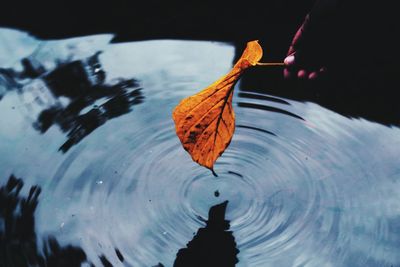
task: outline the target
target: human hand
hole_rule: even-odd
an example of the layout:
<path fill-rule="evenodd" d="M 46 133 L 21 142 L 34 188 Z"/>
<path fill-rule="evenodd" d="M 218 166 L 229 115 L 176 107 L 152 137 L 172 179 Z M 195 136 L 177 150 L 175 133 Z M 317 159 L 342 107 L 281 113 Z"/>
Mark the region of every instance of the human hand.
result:
<path fill-rule="evenodd" d="M 335 48 L 331 49 L 334 44 L 335 29 L 336 1 L 332 0 L 318 0 L 310 13 L 306 16 L 304 21 L 295 34 L 287 53 L 287 55 L 284 61 L 285 67 L 283 74 L 286 79 L 291 79 L 314 80 L 321 77 L 326 73 L 328 64 L 332 57 Z"/>
<path fill-rule="evenodd" d="M 307 15 L 303 23 L 297 31 L 288 50 L 286 58 L 284 60 L 285 67 L 284 72 L 284 77 L 287 79 L 295 78 L 312 80 L 316 79 L 320 76 L 325 73 L 327 68 L 321 64 L 313 64 L 315 65 L 306 64 L 305 60 L 307 60 L 307 55 L 304 55 L 300 45 L 304 39 L 307 35 L 306 31 L 308 30 L 309 20 L 309 15 Z"/>

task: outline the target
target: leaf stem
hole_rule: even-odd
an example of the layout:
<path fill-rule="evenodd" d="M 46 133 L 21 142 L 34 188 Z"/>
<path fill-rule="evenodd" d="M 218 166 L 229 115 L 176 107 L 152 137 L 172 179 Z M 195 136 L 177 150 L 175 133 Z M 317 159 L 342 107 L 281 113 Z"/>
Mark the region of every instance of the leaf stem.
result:
<path fill-rule="evenodd" d="M 257 65 L 264 66 L 284 66 L 286 65 L 282 62 L 273 62 L 263 63 L 259 62 L 258 64 L 257 62 Z"/>

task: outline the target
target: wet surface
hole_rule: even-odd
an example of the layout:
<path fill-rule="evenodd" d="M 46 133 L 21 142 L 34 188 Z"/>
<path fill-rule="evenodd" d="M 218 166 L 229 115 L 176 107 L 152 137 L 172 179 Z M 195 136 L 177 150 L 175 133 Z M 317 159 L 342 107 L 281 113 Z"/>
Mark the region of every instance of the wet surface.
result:
<path fill-rule="evenodd" d="M 299 102 L 268 94 L 259 83 L 252 83 L 251 79 L 258 76 L 252 72 L 236 85 L 234 100 L 237 127 L 231 144 L 215 165 L 218 178 L 193 162 L 181 146 L 175 134 L 171 113 L 177 102 L 208 85 L 229 70 L 236 51 L 232 45 L 217 42 L 177 41 L 164 40 L 110 44 L 111 35 L 101 35 L 54 41 L 40 41 L 20 32 L 0 29 L 0 37 L 8 42 L 0 42 L 1 57 L 0 66 L 0 181 L 2 202 L 10 193 L 6 189 L 11 174 L 22 179 L 25 185 L 15 181 L 17 193 L 10 198 L 30 203 L 27 222 L 31 233 L 26 237 L 16 228 L 17 237 L 10 239 L 4 238 L 11 230 L 4 225 L 19 225 L 4 210 L 12 210 L 13 205 L 1 206 L 0 229 L 2 246 L 10 246 L 12 240 L 29 240 L 33 254 L 48 250 L 47 257 L 37 258 L 44 263 L 50 257 L 61 259 L 73 252 L 79 262 L 100 266 L 178 266 L 181 259 L 191 260 L 202 255 L 209 244 L 218 244 L 218 237 L 229 241 L 217 255 L 220 266 L 353 266 L 396 266 L 400 264 L 399 249 L 400 243 L 400 175 L 399 160 L 400 129 L 362 119 L 350 119 L 311 102 Z M 211 231 L 215 208 L 218 220 L 226 223 Z"/>
<path fill-rule="evenodd" d="M 27 197 L 21 196 L 20 192 L 24 185 L 22 180 L 11 175 L 8 180 L 4 185 L 0 186 L 0 218 L 1 222 L 0 235 L 0 241 L 1 255 L 0 262 L 1 266 L 79 266 L 86 260 L 86 256 L 84 252 L 81 248 L 68 245 L 62 248 L 55 238 L 50 236 L 43 239 L 43 251 L 39 250 L 38 245 L 39 238 L 35 232 L 35 213 L 38 203 L 38 198 L 41 192 L 40 186 L 32 186 Z"/>

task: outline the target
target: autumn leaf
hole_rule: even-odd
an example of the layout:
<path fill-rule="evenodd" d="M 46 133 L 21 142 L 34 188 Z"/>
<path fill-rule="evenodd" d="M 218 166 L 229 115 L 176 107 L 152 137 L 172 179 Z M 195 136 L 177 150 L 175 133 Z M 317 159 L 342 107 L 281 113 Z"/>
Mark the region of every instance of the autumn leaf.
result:
<path fill-rule="evenodd" d="M 246 69 L 257 64 L 261 58 L 263 53 L 262 49 L 257 40 L 246 43 L 246 48 L 241 56 L 230 72 L 200 92 L 194 95 L 184 99 L 176 106 L 173 112 L 173 119 L 175 123 L 176 133 L 180 140 L 185 150 L 188 151 L 194 161 L 205 167 L 209 168 L 214 174 L 213 167 L 216 160 L 225 150 L 231 141 L 235 128 L 235 116 L 232 105 L 232 100 L 234 85 Z"/>

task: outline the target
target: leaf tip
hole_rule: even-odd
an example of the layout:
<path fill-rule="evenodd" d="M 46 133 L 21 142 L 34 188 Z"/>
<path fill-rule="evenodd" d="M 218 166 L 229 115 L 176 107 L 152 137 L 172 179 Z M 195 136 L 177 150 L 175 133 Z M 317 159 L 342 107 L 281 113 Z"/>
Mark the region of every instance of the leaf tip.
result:
<path fill-rule="evenodd" d="M 257 64 L 262 57 L 263 53 L 263 50 L 260 44 L 259 45 L 259 40 L 255 40 L 247 42 L 246 48 L 243 53 L 241 58 L 247 62 L 251 66 L 253 66 L 257 65 Z M 245 66 L 246 68 L 250 66 L 246 66 Z"/>

